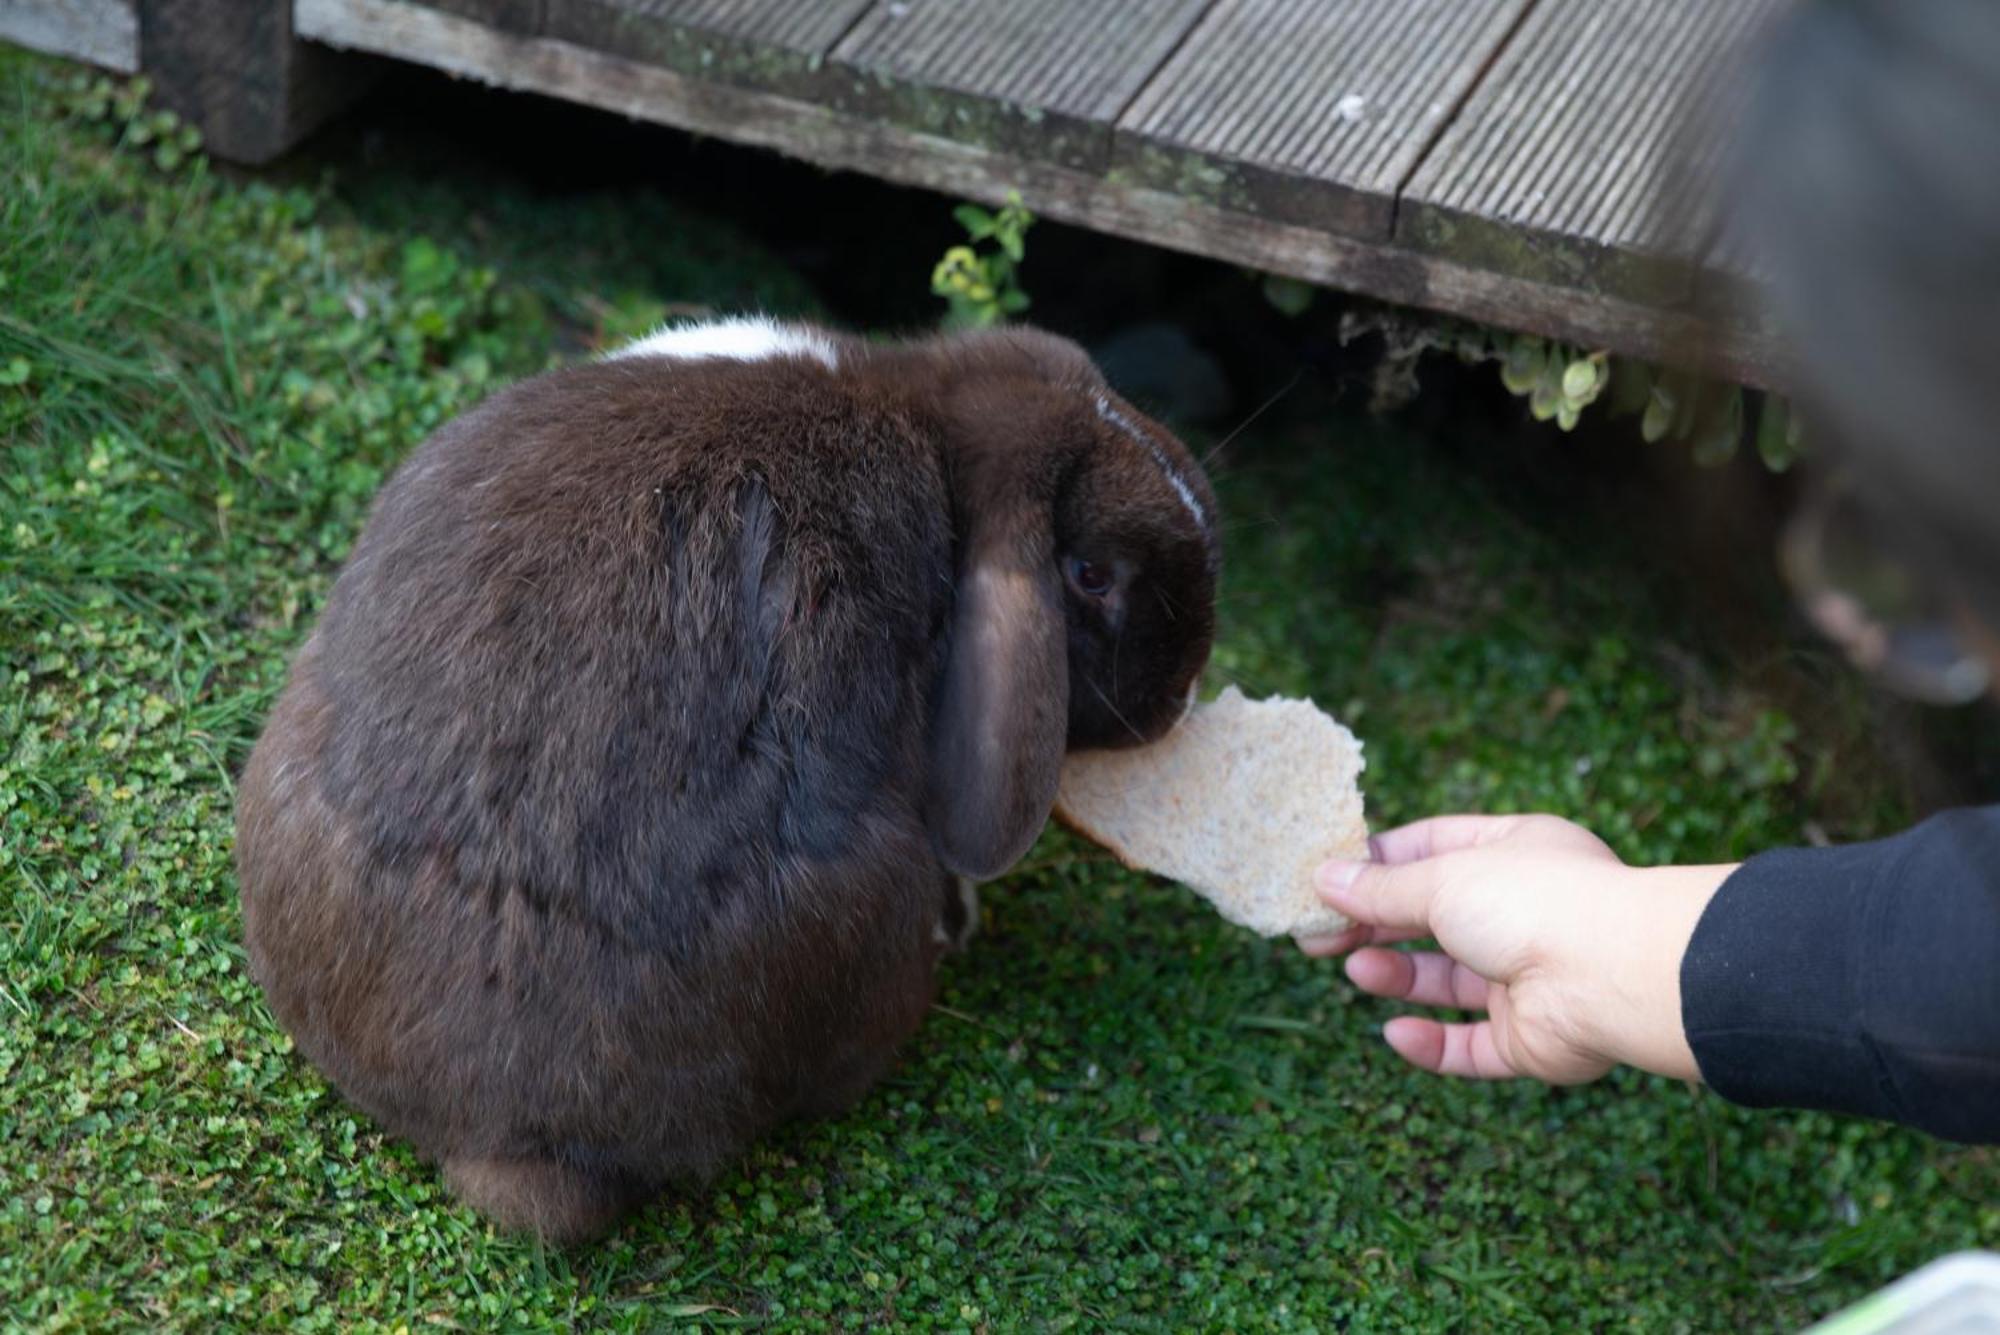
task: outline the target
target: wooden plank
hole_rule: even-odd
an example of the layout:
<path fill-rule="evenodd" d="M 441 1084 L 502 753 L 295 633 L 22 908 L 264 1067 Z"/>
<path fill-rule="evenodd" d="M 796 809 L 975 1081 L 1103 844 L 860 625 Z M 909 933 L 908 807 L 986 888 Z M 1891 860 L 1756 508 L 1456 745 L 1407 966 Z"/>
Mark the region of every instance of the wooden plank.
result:
<path fill-rule="evenodd" d="M 135 0 L 0 0 L 0 40 L 48 54 L 77 60 L 122 73 L 133 74 L 139 69 L 139 26 Z"/>
<path fill-rule="evenodd" d="M 763 92 L 693 78 L 563 42 L 506 34 L 401 0 L 296 0 L 300 33 L 332 45 L 387 54 L 502 87 L 541 93 L 751 146 L 768 148 L 821 165 L 995 203 L 1016 187 L 1038 213 L 1077 225 L 1361 294 L 1577 343 L 1660 360 L 1694 347 L 1716 373 L 1751 384 L 1768 384 L 1778 364 L 1775 349 L 1756 331 L 1702 327 L 1687 319 L 1621 300 L 1572 291 L 1372 242 L 1324 233 L 1041 162 L 997 155 L 974 146 Z"/>
<path fill-rule="evenodd" d="M 830 86 L 830 101 L 842 111 L 890 120 L 903 127 L 1084 170 L 1100 170 L 1107 164 L 1111 124 L 1196 22 L 1211 0 L 883 0 L 868 11 L 834 53 L 836 79 Z"/>
<path fill-rule="evenodd" d="M 201 129 L 208 151 L 228 160 L 258 165 L 280 156 L 366 89 L 377 71 L 374 63 L 345 57 L 295 39 L 292 0 L 140 0 L 140 63 L 161 101 Z"/>
<path fill-rule="evenodd" d="M 1398 192 L 1532 0 L 1219 0 L 1121 118 L 1114 144 L 1115 169 L 1126 179 L 1266 216 L 1378 239 L 1389 238 Z"/>
<path fill-rule="evenodd" d="M 824 54 L 847 32 L 868 6 L 871 0 L 621 0 L 620 8 L 679 26 L 803 54 Z M 572 0 L 546 0 L 551 11 L 574 7 Z"/>
<path fill-rule="evenodd" d="M 491 27 L 524 34 L 534 34 L 540 30 L 544 0 L 420 0 L 427 6 L 479 21 Z"/>
<path fill-rule="evenodd" d="M 1553 283 L 1649 303 L 1684 299 L 1705 246 L 1707 213 L 1687 198 L 1663 196 L 1662 185 L 1697 193 L 1709 184 L 1695 175 L 1667 171 L 1676 162 L 1713 163 L 1712 147 L 1689 138 L 1696 111 L 1724 90 L 1717 84 L 1781 0 L 1539 0 L 1516 36 L 1412 179 L 1400 206 L 1396 240 L 1412 248 Z"/>
<path fill-rule="evenodd" d="M 684 73 L 755 88 L 809 94 L 816 83 L 823 58 L 868 7 L 871 0 L 544 0 L 540 34 Z"/>

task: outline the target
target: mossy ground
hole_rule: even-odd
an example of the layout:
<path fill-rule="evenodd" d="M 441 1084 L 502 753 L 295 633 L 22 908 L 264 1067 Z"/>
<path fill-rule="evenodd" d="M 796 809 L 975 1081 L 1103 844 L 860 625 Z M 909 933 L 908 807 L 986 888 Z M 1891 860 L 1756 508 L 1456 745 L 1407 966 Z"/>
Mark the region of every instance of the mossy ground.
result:
<path fill-rule="evenodd" d="M 1180 890 L 1131 875 L 1059 832 L 988 896 L 983 937 L 945 972 L 940 1005 L 896 1074 L 845 1119 L 783 1134 L 707 1193 L 663 1203 L 606 1244 L 564 1255 L 496 1235 L 444 1196 L 432 1172 L 346 1107 L 292 1052 L 245 974 L 230 857 L 231 781 L 377 485 L 416 439 L 499 383 L 674 307 L 810 309 L 812 295 L 764 252 L 649 191 L 571 202 L 379 172 L 312 191 L 220 180 L 199 160 L 155 152 L 164 126 L 53 91 L 49 66 L 0 60 L 0 906 L 0 1324 L 11 1329 L 655 1329 L 678 1325 L 920 1329 L 1751 1328 L 1799 1325 L 1944 1251 L 2000 1241 L 2000 1157 L 1821 1115 L 1749 1115 L 1691 1089 L 1628 1075 L 1582 1091 L 1445 1083 L 1406 1071 L 1378 1042 L 1384 1007 L 1357 998 L 1334 967 L 1231 930 Z M 1634 859 L 1720 859 L 1786 841 L 1831 809 L 1848 837 L 1879 831 L 1903 815 L 1892 790 L 1828 778 L 1821 760 L 1857 738 L 1799 729 L 1767 687 L 1681 648 L 1685 616 L 1614 516 L 1542 524 L 1411 426 L 1317 406 L 1273 414 L 1234 445 L 1219 484 L 1232 527 L 1216 681 L 1318 697 L 1368 738 L 1373 809 L 1387 822 L 1445 809 L 1549 808 L 1583 819 Z"/>

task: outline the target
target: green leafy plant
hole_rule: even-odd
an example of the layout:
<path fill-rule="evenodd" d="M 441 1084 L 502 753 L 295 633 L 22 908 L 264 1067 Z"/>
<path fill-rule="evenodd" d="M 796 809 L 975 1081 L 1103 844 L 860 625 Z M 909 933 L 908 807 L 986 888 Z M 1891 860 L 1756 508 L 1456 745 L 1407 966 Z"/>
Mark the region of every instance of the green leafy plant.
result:
<path fill-rule="evenodd" d="M 1380 335 L 1385 350 L 1374 376 L 1373 407 L 1390 410 L 1414 398 L 1419 389 L 1416 372 L 1425 355 L 1450 352 L 1467 365 L 1494 364 L 1508 392 L 1525 399 L 1535 420 L 1552 421 L 1563 431 L 1575 430 L 1587 410 L 1601 403 L 1609 416 L 1637 416 L 1641 437 L 1648 443 L 1670 440 L 1687 445 L 1700 465 L 1718 467 L 1735 457 L 1746 438 L 1753 439 L 1760 460 L 1775 473 L 1789 469 L 1804 450 L 1804 426 L 1789 400 L 1779 394 L 1753 391 L 1682 369 L 1665 368 L 1547 338 L 1490 329 L 1467 322 L 1386 307 L 1362 307 L 1342 313 L 1339 338 L 1344 346 L 1368 335 Z"/>
<path fill-rule="evenodd" d="M 148 107 L 153 85 L 144 76 L 121 82 L 86 71 L 78 71 L 56 86 L 57 105 L 76 121 L 98 125 L 115 144 L 146 150 L 155 167 L 166 172 L 200 164 L 201 134 L 195 126 L 185 123 L 174 111 Z"/>
<path fill-rule="evenodd" d="M 1610 381 L 1611 371 L 1607 354 L 1579 355 L 1576 350 L 1531 339 L 1512 339 L 1501 359 L 1500 376 L 1509 392 L 1529 399 L 1531 414 L 1539 421 L 1553 420 L 1565 431 L 1574 429 L 1584 409 L 1596 400 Z"/>
<path fill-rule="evenodd" d="M 1802 423 L 1787 398 L 1774 393 L 1757 392 L 1681 369 L 1665 368 L 1528 335 L 1494 334 L 1503 382 L 1511 393 L 1528 398 L 1531 414 L 1538 420 L 1554 420 L 1563 431 L 1573 430 L 1585 410 L 1602 398 L 1611 416 L 1638 416 L 1641 437 L 1649 444 L 1669 439 L 1689 446 L 1697 463 L 1714 468 L 1735 458 L 1747 436 L 1753 435 L 1759 459 L 1775 473 L 1788 470 L 1804 448 Z M 1747 430 L 1754 413 L 1755 432 Z"/>
<path fill-rule="evenodd" d="M 1007 204 L 995 213 L 970 202 L 955 209 L 953 216 L 968 233 L 968 243 L 951 247 L 932 271 L 932 291 L 949 303 L 944 327 L 955 330 L 990 327 L 1027 310 L 1031 301 L 1019 281 L 1018 270 L 1025 257 L 1025 235 L 1035 220 L 1017 191 L 1009 191 Z"/>

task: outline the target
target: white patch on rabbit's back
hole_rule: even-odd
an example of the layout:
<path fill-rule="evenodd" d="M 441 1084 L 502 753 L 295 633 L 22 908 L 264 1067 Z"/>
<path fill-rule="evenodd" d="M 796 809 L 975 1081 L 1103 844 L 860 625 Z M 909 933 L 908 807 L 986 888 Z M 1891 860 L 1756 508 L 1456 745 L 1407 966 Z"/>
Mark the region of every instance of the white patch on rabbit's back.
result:
<path fill-rule="evenodd" d="M 1204 509 L 1183 476 L 1156 442 L 1135 423 L 1113 406 L 1105 396 L 1099 394 L 1094 403 L 1100 417 L 1145 447 L 1161 469 L 1170 484 L 1199 527 L 1205 532 L 1209 524 Z"/>
<path fill-rule="evenodd" d="M 832 342 L 818 332 L 760 317 L 741 317 L 705 322 L 670 324 L 607 355 L 609 360 L 657 356 L 685 360 L 718 359 L 753 361 L 799 356 L 815 358 L 829 369 L 838 369 L 837 353 Z"/>

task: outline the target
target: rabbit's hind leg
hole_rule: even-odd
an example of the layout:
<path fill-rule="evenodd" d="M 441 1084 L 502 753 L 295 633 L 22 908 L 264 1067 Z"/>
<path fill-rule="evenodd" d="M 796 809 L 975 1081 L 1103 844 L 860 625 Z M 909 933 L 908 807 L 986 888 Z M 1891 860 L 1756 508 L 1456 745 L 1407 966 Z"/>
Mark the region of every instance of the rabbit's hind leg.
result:
<path fill-rule="evenodd" d="M 507 1231 L 533 1233 L 552 1245 L 564 1246 L 589 1241 L 609 1231 L 622 1217 L 654 1194 L 657 1188 L 626 1172 L 552 1157 L 449 1157 L 442 1166 L 445 1181 L 453 1194 Z"/>

